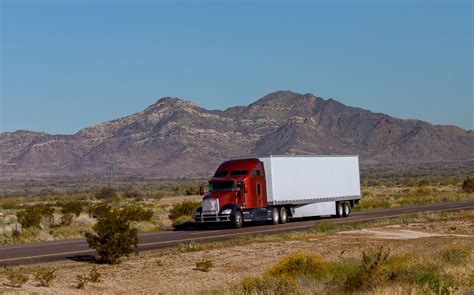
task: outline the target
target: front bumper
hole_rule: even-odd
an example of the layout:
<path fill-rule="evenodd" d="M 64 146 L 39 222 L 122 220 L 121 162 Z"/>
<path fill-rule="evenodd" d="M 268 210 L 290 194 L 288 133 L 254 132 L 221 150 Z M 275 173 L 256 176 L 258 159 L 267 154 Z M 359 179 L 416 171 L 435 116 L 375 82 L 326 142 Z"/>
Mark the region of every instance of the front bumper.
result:
<path fill-rule="evenodd" d="M 224 215 L 222 214 L 204 214 L 200 213 L 195 215 L 194 219 L 196 223 L 200 223 L 225 222 L 230 222 L 231 220 L 231 215 L 229 214 Z"/>

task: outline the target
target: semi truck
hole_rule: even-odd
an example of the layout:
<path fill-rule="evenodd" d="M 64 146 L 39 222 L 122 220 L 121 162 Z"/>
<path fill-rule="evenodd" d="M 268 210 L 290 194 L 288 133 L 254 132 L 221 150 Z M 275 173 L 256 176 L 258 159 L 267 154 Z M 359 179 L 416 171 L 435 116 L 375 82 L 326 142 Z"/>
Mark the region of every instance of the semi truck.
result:
<path fill-rule="evenodd" d="M 350 214 L 351 209 L 361 200 L 358 156 L 271 156 L 262 158 L 248 158 L 232 159 L 221 164 L 209 182 L 209 191 L 203 197 L 202 206 L 196 209 L 194 219 L 197 224 L 217 223 L 224 222 L 230 223 L 236 228 L 242 227 L 244 223 L 259 221 L 271 222 L 275 224 L 283 224 L 294 218 L 325 216 L 346 217 Z"/>

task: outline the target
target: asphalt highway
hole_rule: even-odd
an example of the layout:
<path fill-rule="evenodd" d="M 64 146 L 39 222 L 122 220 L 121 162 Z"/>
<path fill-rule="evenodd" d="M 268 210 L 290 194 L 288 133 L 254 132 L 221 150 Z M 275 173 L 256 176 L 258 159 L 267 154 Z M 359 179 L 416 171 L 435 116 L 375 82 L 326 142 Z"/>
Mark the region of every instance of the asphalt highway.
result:
<path fill-rule="evenodd" d="M 220 226 L 216 226 L 208 230 L 197 230 L 167 231 L 151 233 L 143 233 L 139 235 L 139 240 L 138 251 L 144 251 L 163 248 L 177 245 L 182 243 L 220 241 L 227 240 L 244 235 L 254 235 L 274 233 L 307 230 L 322 221 L 320 220 L 308 220 L 296 221 L 296 220 L 286 224 L 274 225 L 263 225 L 245 226 L 240 229 L 236 229 Z M 83 239 L 70 240 L 56 241 L 26 244 L 6 246 L 0 247 L 0 266 L 27 264 L 68 260 L 85 261 L 94 259 L 96 251 L 89 249 L 87 242 Z M 445 203 L 430 205 L 378 210 L 374 211 L 352 212 L 350 216 L 346 218 L 340 218 L 322 219 L 325 220 L 330 220 L 336 224 L 350 223 L 356 221 L 365 222 L 377 219 L 395 217 L 403 215 L 427 212 L 474 210 L 474 200 L 468 201 Z"/>

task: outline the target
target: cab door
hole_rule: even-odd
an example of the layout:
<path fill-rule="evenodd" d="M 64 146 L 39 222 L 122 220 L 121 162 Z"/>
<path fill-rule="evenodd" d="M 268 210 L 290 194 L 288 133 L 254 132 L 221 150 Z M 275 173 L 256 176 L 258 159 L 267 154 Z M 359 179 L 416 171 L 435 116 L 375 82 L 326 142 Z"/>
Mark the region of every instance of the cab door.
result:
<path fill-rule="evenodd" d="M 262 182 L 260 181 L 256 181 L 256 190 L 257 202 L 257 206 L 258 208 L 262 208 L 264 206 L 263 203 L 263 189 Z"/>

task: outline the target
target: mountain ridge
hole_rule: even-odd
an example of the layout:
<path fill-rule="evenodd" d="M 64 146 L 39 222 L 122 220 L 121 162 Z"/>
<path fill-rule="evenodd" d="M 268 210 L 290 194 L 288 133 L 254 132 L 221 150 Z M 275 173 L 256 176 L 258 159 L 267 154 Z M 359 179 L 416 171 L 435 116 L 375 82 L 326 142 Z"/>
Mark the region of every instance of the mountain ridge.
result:
<path fill-rule="evenodd" d="M 473 131 L 450 125 L 434 125 L 417 119 L 400 119 L 384 114 L 346 105 L 334 99 L 324 99 L 310 93 L 300 94 L 289 91 L 278 91 L 266 95 L 247 106 L 236 106 L 221 110 L 208 110 L 189 101 L 174 97 L 163 97 L 140 112 L 87 127 L 69 135 L 54 135 L 24 130 L 0 133 L 0 175 L 55 173 L 83 174 L 104 171 L 112 166 L 122 173 L 139 173 L 170 177 L 188 177 L 209 173 L 223 160 L 237 156 L 260 156 L 272 154 L 359 154 L 362 164 L 375 163 L 386 165 L 390 163 L 461 162 L 471 162 L 474 154 L 474 136 Z"/>

